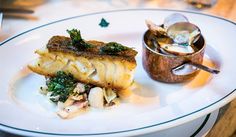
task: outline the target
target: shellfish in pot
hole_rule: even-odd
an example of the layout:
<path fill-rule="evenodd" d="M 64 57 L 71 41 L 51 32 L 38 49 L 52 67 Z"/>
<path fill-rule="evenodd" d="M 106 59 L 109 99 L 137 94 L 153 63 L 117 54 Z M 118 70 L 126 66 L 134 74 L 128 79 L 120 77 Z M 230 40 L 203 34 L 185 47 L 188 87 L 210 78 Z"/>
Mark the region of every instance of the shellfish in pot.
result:
<path fill-rule="evenodd" d="M 165 29 L 170 28 L 168 27 L 176 23 L 181 22 L 189 22 L 187 17 L 182 14 L 176 13 L 170 15 L 164 19 L 164 23 L 163 24 Z"/>

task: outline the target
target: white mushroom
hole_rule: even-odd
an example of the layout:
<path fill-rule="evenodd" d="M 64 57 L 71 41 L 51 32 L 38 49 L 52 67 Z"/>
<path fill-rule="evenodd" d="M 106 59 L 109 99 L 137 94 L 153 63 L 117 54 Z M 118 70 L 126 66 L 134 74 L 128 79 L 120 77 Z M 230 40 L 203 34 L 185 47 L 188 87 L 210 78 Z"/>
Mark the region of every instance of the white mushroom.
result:
<path fill-rule="evenodd" d="M 108 88 L 110 89 L 103 89 L 103 92 L 106 102 L 109 103 L 115 99 L 116 97 L 117 99 L 117 95 L 112 89 Z"/>
<path fill-rule="evenodd" d="M 73 92 L 76 93 L 83 93 L 85 90 L 85 85 L 81 83 L 78 83 L 74 89 Z"/>
<path fill-rule="evenodd" d="M 95 87 L 91 89 L 88 96 L 88 100 L 91 107 L 99 108 L 103 108 L 104 102 L 104 100 L 103 89 L 99 87 Z"/>

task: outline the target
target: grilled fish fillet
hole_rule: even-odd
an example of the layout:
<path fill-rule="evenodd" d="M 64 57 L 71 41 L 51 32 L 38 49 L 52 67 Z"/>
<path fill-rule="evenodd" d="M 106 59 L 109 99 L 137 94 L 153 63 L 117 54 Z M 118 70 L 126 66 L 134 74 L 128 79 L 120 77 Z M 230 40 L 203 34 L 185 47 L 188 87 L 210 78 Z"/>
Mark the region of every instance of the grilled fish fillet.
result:
<path fill-rule="evenodd" d="M 59 36 L 53 36 L 49 41 L 46 49 L 42 49 L 34 51 L 39 55 L 39 58 L 28 65 L 29 69 L 39 74 L 47 76 L 53 76 L 59 71 L 63 71 L 71 74 L 78 80 L 84 83 L 87 83 L 102 87 L 111 88 L 119 90 L 127 89 L 131 85 L 133 81 L 134 71 L 136 66 L 135 55 L 138 53 L 134 50 L 130 49 L 120 52 L 116 55 L 100 54 L 99 49 L 106 44 L 98 41 L 86 41 L 94 46 L 85 51 L 79 51 L 72 46 L 67 45 L 71 43 L 71 39 L 69 37 Z"/>

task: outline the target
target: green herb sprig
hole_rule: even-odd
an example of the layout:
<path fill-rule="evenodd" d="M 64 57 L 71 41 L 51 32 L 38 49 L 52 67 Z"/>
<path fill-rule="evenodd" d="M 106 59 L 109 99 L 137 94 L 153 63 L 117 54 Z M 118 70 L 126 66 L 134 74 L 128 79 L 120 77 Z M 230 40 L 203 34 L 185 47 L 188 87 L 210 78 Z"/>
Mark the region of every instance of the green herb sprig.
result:
<path fill-rule="evenodd" d="M 62 71 L 59 71 L 55 74 L 57 75 L 54 77 L 49 78 L 46 82 L 46 84 L 48 87 L 48 92 L 51 92 L 51 97 L 55 96 L 59 96 L 59 98 L 58 100 L 50 99 L 54 102 L 61 101 L 61 102 L 65 102 L 69 96 L 73 91 L 77 83 L 77 82 L 71 74 L 66 74 L 66 73 Z"/>
<path fill-rule="evenodd" d="M 110 42 L 108 43 L 104 46 L 100 48 L 100 53 L 105 54 L 114 55 L 118 53 L 129 49 L 129 48 L 122 45 L 118 43 L 114 42 Z"/>
<path fill-rule="evenodd" d="M 71 29 L 73 30 L 67 30 L 67 31 L 69 34 L 72 41 L 72 46 L 74 46 L 79 50 L 83 50 L 93 47 L 91 44 L 87 43 L 82 39 L 80 31 L 76 29 Z"/>

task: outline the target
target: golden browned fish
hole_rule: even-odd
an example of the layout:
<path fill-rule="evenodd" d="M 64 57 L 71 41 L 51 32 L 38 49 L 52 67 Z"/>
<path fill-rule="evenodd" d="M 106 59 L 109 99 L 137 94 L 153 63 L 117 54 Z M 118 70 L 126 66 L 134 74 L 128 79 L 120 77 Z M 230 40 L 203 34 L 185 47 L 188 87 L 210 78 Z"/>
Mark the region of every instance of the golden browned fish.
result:
<path fill-rule="evenodd" d="M 123 50 L 114 54 L 106 53 L 102 52 L 107 43 L 96 41 L 85 41 L 93 47 L 83 50 L 79 50 L 74 46 L 70 46 L 72 42 L 71 38 L 63 36 L 53 36 L 49 41 L 46 49 L 40 49 L 35 52 L 40 56 L 37 60 L 27 66 L 32 70 L 32 71 L 42 75 L 49 76 L 53 76 L 59 71 L 63 71 L 72 74 L 77 80 L 82 82 L 91 84 L 102 87 L 115 89 L 120 90 L 128 88 L 132 84 L 133 80 L 134 72 L 136 65 L 135 57 L 137 52 L 131 48 L 126 48 L 126 50 Z"/>

